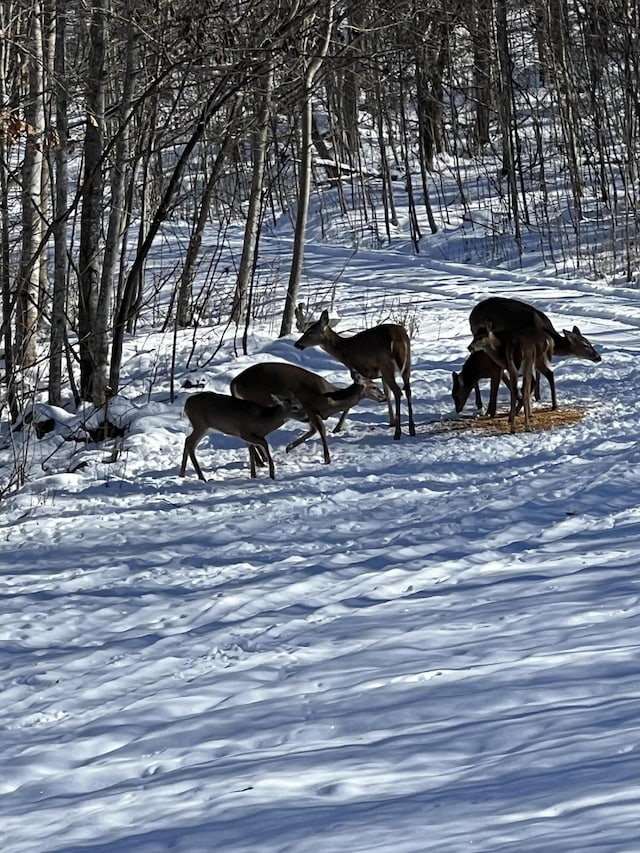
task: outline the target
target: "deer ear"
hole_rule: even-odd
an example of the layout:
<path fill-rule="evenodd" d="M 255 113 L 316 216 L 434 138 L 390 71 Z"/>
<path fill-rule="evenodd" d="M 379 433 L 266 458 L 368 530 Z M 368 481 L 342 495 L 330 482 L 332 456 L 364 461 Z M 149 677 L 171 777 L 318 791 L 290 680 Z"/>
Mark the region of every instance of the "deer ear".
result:
<path fill-rule="evenodd" d="M 321 314 L 320 317 L 320 322 L 324 325 L 328 324 L 329 322 L 329 317 L 328 310 L 324 309 Z"/>

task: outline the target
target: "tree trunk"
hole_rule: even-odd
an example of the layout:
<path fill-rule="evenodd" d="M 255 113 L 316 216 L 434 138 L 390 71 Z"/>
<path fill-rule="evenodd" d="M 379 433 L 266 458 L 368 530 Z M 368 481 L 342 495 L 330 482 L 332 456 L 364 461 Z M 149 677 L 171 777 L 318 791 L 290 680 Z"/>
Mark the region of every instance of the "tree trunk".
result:
<path fill-rule="evenodd" d="M 260 94 L 260 106 L 256 129 L 253 140 L 252 163 L 253 169 L 248 211 L 245 232 L 232 313 L 232 318 L 235 323 L 239 324 L 245 320 L 249 287 L 253 273 L 258 240 L 263 198 L 263 185 L 271 110 L 271 102 L 274 80 L 274 68 L 270 60 L 264 76 L 263 90 Z"/>
<path fill-rule="evenodd" d="M 100 276 L 100 243 L 102 227 L 103 189 L 102 158 L 103 154 L 105 82 L 104 75 L 105 41 L 105 13 L 107 0 L 94 0 L 90 29 L 89 71 L 86 92 L 87 115 L 84 148 L 84 182 L 83 186 L 79 258 L 79 292 L 78 321 L 80 364 L 80 392 L 82 399 L 89 400 L 93 398 L 97 360 L 95 344 L 96 317 Z"/>
<path fill-rule="evenodd" d="M 68 143 L 67 92 L 65 47 L 66 31 L 66 0 L 55 0 L 56 35 L 54 61 L 54 76 L 53 80 L 55 103 L 57 142 L 55 158 L 54 222 L 53 226 L 54 248 L 54 276 L 51 318 L 48 391 L 49 402 L 54 405 L 60 405 L 62 401 L 62 359 L 65 341 L 67 290 L 67 221 L 64 213 L 67 207 L 68 163 Z"/>
<path fill-rule="evenodd" d="M 42 6 L 38 0 L 32 4 L 29 26 L 29 40 L 30 48 L 28 64 L 29 90 L 25 108 L 25 115 L 27 139 L 22 174 L 22 234 L 21 257 L 17 286 L 18 298 L 18 308 L 16 338 L 16 362 L 23 368 L 34 366 L 37 359 L 37 336 L 40 275 L 39 253 L 42 234 L 41 197 L 43 162 L 44 120 L 44 72 L 42 30 Z"/>
<path fill-rule="evenodd" d="M 292 330 L 304 257 L 304 249 L 312 175 L 313 147 L 313 119 L 311 98 L 315 79 L 322 66 L 328 52 L 333 25 L 335 0 L 326 0 L 326 15 L 321 43 L 304 72 L 302 98 L 302 125 L 301 158 L 298 193 L 298 199 L 292 261 L 280 332 L 280 337 L 290 334 Z"/>
<path fill-rule="evenodd" d="M 507 0 L 496 0 L 496 36 L 498 59 L 498 108 L 502 137 L 503 174 L 507 181 L 511 211 L 511 215 L 514 225 L 514 236 L 518 242 L 521 237 L 519 208 L 515 164 L 516 160 L 513 142 L 512 77 L 512 63 L 509 48 L 506 4 Z"/>
<path fill-rule="evenodd" d="M 9 159 L 9 134 L 2 132 L 0 136 L 0 279 L 2 295 L 2 343 L 4 347 L 4 380 L 6 387 L 6 396 L 12 423 L 17 419 L 19 412 L 16 396 L 14 357 L 13 318 L 15 307 L 15 299 L 11 291 L 10 266 L 11 225 L 9 210 L 9 182 L 10 178 Z M 7 37 L 0 40 L 0 102 L 3 106 L 8 103 L 8 90 L 7 71 L 9 63 L 10 41 Z M 0 20 L 0 26 L 6 27 L 13 12 L 12 8 L 3 8 Z"/>
<path fill-rule="evenodd" d="M 108 382 L 109 360 L 109 340 L 114 282 L 117 263 L 122 242 L 123 225 L 125 213 L 125 186 L 126 164 L 130 157 L 129 146 L 129 130 L 118 134 L 111 173 L 111 207 L 105 245 L 99 294 L 96 307 L 95 325 L 93 335 L 93 347 L 95 360 L 92 394 L 94 406 L 104 406 L 111 392 Z M 134 0 L 128 0 L 124 13 L 129 23 L 126 53 L 126 61 L 119 114 L 120 129 L 129 127 L 135 91 L 135 85 L 139 69 L 139 31 L 135 21 Z"/>
<path fill-rule="evenodd" d="M 491 23 L 491 0 L 476 0 L 475 6 L 473 42 L 474 58 L 474 72 L 475 130 L 474 139 L 475 145 L 479 151 L 490 142 L 490 114 L 493 103 L 491 81 L 491 70 L 493 58 L 493 43 Z"/>
<path fill-rule="evenodd" d="M 208 220 L 214 191 L 217 186 L 227 159 L 236 141 L 237 127 L 244 101 L 243 93 L 238 93 L 227 121 L 227 126 L 223 141 L 202 194 L 199 209 L 187 250 L 184 267 L 179 281 L 176 314 L 176 323 L 179 328 L 183 328 L 191 324 L 193 319 L 190 310 L 190 305 L 192 297 L 192 284 L 195 273 L 195 267 L 200 250 L 204 231 Z"/>

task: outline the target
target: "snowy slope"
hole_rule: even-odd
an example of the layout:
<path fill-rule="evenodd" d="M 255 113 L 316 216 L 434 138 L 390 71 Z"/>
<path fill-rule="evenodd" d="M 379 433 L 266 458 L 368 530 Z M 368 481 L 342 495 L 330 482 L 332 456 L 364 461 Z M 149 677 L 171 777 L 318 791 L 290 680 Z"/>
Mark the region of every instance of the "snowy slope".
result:
<path fill-rule="evenodd" d="M 161 369 L 150 394 L 148 378 L 166 341 L 151 334 L 129 345 L 126 420 L 131 425 L 116 463 L 106 463 L 110 447 L 73 452 L 52 437 L 31 444 L 32 476 L 23 490 L 5 501 L 1 532 L 0 684 L 2 691 L 0 831 L 3 853 L 142 853 L 407 851 L 513 853 L 640 850 L 640 665 L 639 304 L 637 291 L 559 282 L 540 274 L 476 268 L 403 253 L 345 250 L 309 243 L 303 297 L 313 309 L 321 307 L 335 279 L 338 331 L 352 332 L 383 320 L 406 320 L 413 327 L 413 386 L 418 436 L 393 442 L 384 407 L 369 402 L 353 410 L 344 433 L 330 436 L 333 463 L 325 467 L 317 439 L 285 456 L 284 446 L 301 428 L 293 422 L 272 436 L 277 479 L 249 480 L 247 449 L 220 435 L 202 442 L 198 455 L 209 482 L 177 476 L 187 425 L 180 415 L 187 391 L 171 404 Z M 520 296 L 546 311 L 560 330 L 577 324 L 604 356 L 601 364 L 566 359 L 556 365 L 560 405 L 585 410 L 579 423 L 549 431 L 503 435 L 446 429 L 454 416 L 450 375 L 466 358 L 469 311 L 478 300 L 492 294 Z M 229 345 L 190 378 L 224 392 L 232 375 L 257 359 L 288 359 L 348 385 L 347 371 L 319 350 L 300 351 L 266 331 L 251 338 L 252 354 L 233 359 Z M 196 356 L 203 365 L 212 347 L 203 338 Z M 185 363 L 192 339 L 185 333 L 180 356 Z M 283 252 L 282 235 L 272 251 Z"/>

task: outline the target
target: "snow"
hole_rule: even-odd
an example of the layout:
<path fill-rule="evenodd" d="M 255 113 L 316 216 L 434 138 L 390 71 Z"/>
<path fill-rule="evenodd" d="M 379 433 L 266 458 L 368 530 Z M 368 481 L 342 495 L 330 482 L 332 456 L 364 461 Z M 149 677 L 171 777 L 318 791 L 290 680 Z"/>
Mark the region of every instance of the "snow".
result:
<path fill-rule="evenodd" d="M 324 466 L 318 438 L 285 455 L 284 447 L 302 428 L 292 422 L 270 436 L 277 477 L 249 480 L 248 451 L 238 440 L 217 435 L 202 441 L 197 454 L 209 482 L 177 477 L 187 425 L 182 415 L 185 379 L 224 393 L 232 376 L 256 360 L 284 359 L 317 371 L 341 386 L 350 383 L 346 370 L 319 350 L 295 350 L 296 335 L 277 341 L 272 322 L 252 331 L 249 355 L 235 357 L 231 340 L 212 358 L 214 329 L 178 338 L 178 398 L 170 402 L 168 373 L 170 336 L 149 328 L 127 342 L 122 393 L 114 413 L 127 435 L 98 446 L 70 441 L 71 421 L 39 441 L 25 429 L 1 453 L 4 467 L 24 458 L 28 482 L 4 498 L 0 534 L 0 687 L 2 691 L 0 821 L 3 853 L 148 853 L 393 851 L 397 853 L 639 851 L 640 638 L 640 410 L 640 303 L 637 290 L 551 277 L 541 266 L 509 270 L 443 259 L 442 240 L 423 238 L 420 255 L 392 249 L 356 251 L 319 242 L 310 228 L 302 296 L 314 313 L 327 306 L 344 334 L 384 321 L 404 321 L 413 328 L 413 387 L 417 437 L 404 436 L 393 442 L 384 405 L 365 402 L 351 412 L 343 432 L 329 437 L 333 464 Z M 577 324 L 602 354 L 602 364 L 566 359 L 555 363 L 560 407 L 585 410 L 579 422 L 547 431 L 496 435 L 479 428 L 452 431 L 451 374 L 467 357 L 469 311 L 488 295 L 518 296 L 548 312 L 558 330 Z M 266 267 L 290 252 L 290 234 L 283 230 L 261 242 Z M 549 406 L 546 386 L 533 414 Z"/>

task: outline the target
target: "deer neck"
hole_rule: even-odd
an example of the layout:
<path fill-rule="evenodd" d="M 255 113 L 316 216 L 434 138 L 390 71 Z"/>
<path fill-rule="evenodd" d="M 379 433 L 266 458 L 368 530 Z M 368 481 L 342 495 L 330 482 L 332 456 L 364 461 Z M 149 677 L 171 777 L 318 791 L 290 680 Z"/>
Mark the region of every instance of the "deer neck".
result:
<path fill-rule="evenodd" d="M 267 428 L 267 432 L 277 429 L 284 423 L 285 419 L 283 406 L 279 404 L 275 404 L 264 408 L 263 406 L 260 415 L 260 419 L 264 427 Z"/>
<path fill-rule="evenodd" d="M 571 345 L 566 336 L 556 333 L 551 336 L 553 343 L 553 353 L 557 356 L 566 356 L 571 354 Z"/>
<path fill-rule="evenodd" d="M 570 344 L 565 335 L 560 333 L 554 329 L 550 330 L 544 329 L 548 336 L 552 339 L 555 353 L 558 355 L 567 355 L 570 351 Z"/>
<path fill-rule="evenodd" d="M 341 362 L 345 363 L 345 347 L 346 339 L 342 338 L 335 332 L 331 328 L 327 327 L 324 331 L 322 347 L 327 353 Z"/>
<path fill-rule="evenodd" d="M 352 385 L 344 388 L 337 389 L 329 393 L 327 397 L 334 401 L 343 405 L 348 404 L 352 405 L 360 400 L 365 390 L 365 386 L 354 382 Z"/>

